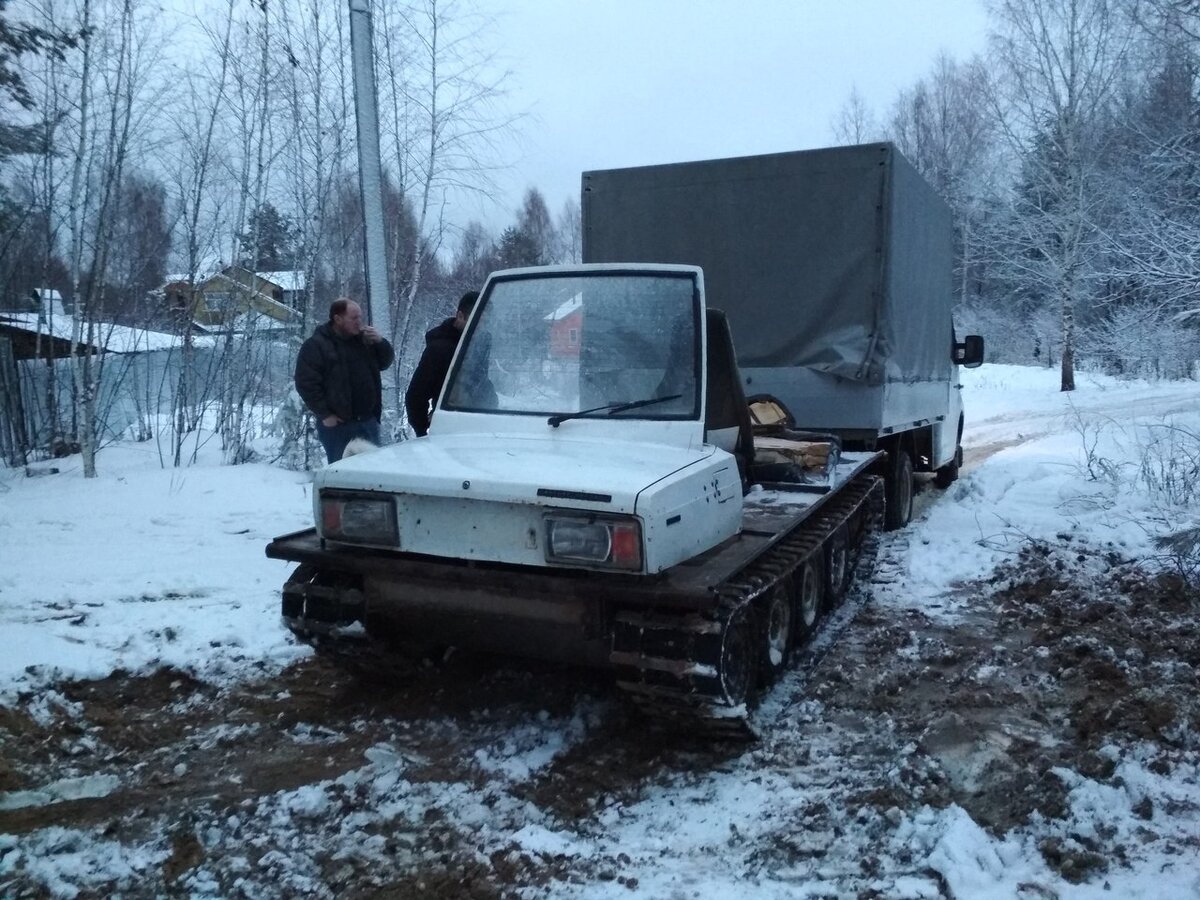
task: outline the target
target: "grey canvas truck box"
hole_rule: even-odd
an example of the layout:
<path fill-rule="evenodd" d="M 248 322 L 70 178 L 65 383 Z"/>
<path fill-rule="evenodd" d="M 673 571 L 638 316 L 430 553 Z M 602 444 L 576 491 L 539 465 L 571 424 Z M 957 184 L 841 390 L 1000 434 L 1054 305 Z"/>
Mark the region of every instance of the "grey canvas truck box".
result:
<path fill-rule="evenodd" d="M 976 363 L 983 357 L 979 338 L 957 345 L 952 326 L 952 225 L 949 207 L 892 144 L 883 143 L 747 157 L 585 172 L 582 181 L 583 255 L 585 262 L 640 262 L 683 263 L 702 267 L 709 304 L 727 313 L 747 396 L 769 394 L 783 402 L 801 428 L 835 432 L 851 447 L 888 449 L 896 465 L 937 472 L 947 481 L 957 474 L 962 417 L 956 361 Z"/>

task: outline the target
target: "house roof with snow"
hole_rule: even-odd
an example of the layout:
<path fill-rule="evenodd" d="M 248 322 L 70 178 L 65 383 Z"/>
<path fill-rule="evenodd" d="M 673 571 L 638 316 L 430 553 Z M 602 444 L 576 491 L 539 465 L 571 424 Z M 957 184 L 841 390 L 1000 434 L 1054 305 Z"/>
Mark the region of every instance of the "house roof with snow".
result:
<path fill-rule="evenodd" d="M 211 333 L 229 333 L 245 335 L 262 335 L 269 332 L 290 333 L 296 330 L 299 321 L 285 322 L 257 310 L 252 309 L 240 314 L 219 326 L 209 325 L 199 326 Z"/>
<path fill-rule="evenodd" d="M 55 357 L 69 356 L 72 340 L 73 319 L 69 316 L 55 317 L 49 321 L 34 313 L 0 313 L 0 332 L 14 338 L 14 350 L 17 358 L 33 358 L 37 353 L 33 350 L 39 337 L 45 342 L 49 342 L 50 355 L 44 346 L 41 356 L 51 355 Z M 93 325 L 93 337 L 90 343 L 84 338 L 80 343 L 101 352 L 123 354 L 176 349 L 182 346 L 182 338 L 177 335 L 151 330 L 100 322 Z M 200 337 L 195 340 L 196 346 L 213 345 L 212 339 Z"/>
<path fill-rule="evenodd" d="M 304 270 L 289 270 L 287 271 L 273 271 L 257 272 L 256 276 L 276 285 L 286 292 L 304 291 L 306 287 L 306 280 Z"/>
<path fill-rule="evenodd" d="M 582 306 L 582 292 L 575 295 L 561 305 L 548 315 L 544 317 L 545 321 L 555 322 L 564 319 L 579 310 Z"/>

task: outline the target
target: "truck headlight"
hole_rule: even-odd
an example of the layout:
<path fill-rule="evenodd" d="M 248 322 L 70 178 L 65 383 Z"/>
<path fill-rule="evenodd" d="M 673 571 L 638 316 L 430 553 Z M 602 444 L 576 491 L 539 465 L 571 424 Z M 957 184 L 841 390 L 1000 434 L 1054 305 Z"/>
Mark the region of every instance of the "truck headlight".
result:
<path fill-rule="evenodd" d="M 399 542 L 397 519 L 394 498 L 389 495 L 340 491 L 322 491 L 320 495 L 321 525 L 321 536 L 326 539 L 351 543 L 381 546 L 398 546 Z"/>
<path fill-rule="evenodd" d="M 586 565 L 635 571 L 642 569 L 642 544 L 640 522 L 633 518 L 551 513 L 545 516 L 546 543 L 545 550 L 547 562 L 582 563 Z"/>

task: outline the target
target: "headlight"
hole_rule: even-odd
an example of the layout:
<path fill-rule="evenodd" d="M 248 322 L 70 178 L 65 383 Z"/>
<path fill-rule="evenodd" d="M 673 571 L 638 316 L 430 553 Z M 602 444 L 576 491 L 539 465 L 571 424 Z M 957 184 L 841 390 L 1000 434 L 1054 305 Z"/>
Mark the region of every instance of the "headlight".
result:
<path fill-rule="evenodd" d="M 545 517 L 546 543 L 546 561 L 565 563 L 582 563 L 586 565 L 637 571 L 642 568 L 642 545 L 640 524 L 637 519 L 552 513 Z"/>
<path fill-rule="evenodd" d="M 351 543 L 384 546 L 399 546 L 398 528 L 394 498 L 388 495 L 334 491 L 322 491 L 320 496 L 321 522 L 321 536 L 326 539 Z"/>

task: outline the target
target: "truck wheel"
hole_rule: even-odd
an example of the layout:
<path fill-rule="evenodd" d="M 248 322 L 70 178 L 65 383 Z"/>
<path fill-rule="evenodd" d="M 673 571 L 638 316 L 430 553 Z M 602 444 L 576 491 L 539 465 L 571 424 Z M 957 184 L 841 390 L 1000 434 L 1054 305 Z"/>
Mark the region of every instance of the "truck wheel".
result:
<path fill-rule="evenodd" d="M 953 458 L 950 463 L 936 470 L 935 475 L 935 485 L 940 489 L 946 489 L 958 479 L 963 459 L 963 451 L 961 443 L 964 425 L 962 418 L 960 417 L 957 430 L 957 437 L 956 450 Z"/>
<path fill-rule="evenodd" d="M 761 628 L 760 640 L 761 646 L 760 679 L 766 685 L 773 684 L 788 666 L 793 647 L 794 635 L 795 604 L 792 590 L 787 582 L 781 582 L 767 595 L 760 614 Z"/>
<path fill-rule="evenodd" d="M 737 706 L 748 701 L 754 689 L 758 674 L 758 631 L 753 610 L 747 605 L 733 612 L 725 624 L 722 635 L 719 677 L 726 701 L 732 706 Z"/>
<path fill-rule="evenodd" d="M 825 542 L 824 551 L 824 609 L 828 611 L 837 608 L 843 601 L 847 592 L 852 572 L 850 556 L 849 539 L 847 526 L 843 524 L 836 529 Z"/>
<path fill-rule="evenodd" d="M 796 575 L 797 600 L 796 635 L 798 640 L 805 639 L 814 632 L 822 609 L 822 600 L 824 581 L 822 555 L 815 553 L 805 561 Z"/>
<path fill-rule="evenodd" d="M 934 481 L 936 487 L 940 489 L 945 489 L 949 487 L 958 480 L 960 469 L 961 448 L 959 448 L 952 462 L 936 470 Z"/>
<path fill-rule="evenodd" d="M 898 447 L 889 452 L 888 476 L 885 480 L 886 495 L 884 525 L 886 530 L 895 530 L 905 527 L 911 519 L 913 503 L 913 483 L 914 471 L 912 459 L 907 450 Z"/>

